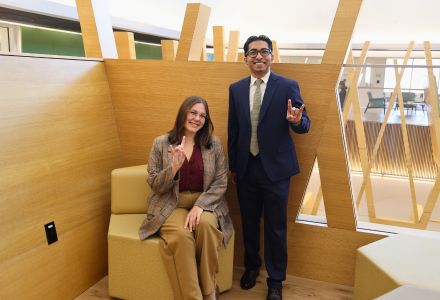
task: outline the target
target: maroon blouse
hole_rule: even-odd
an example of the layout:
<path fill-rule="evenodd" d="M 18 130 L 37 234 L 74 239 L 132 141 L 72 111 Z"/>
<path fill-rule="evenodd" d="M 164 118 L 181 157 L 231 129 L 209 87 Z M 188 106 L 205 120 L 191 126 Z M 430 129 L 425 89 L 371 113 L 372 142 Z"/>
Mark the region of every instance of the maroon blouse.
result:
<path fill-rule="evenodd" d="M 203 177 L 204 169 L 201 150 L 199 146 L 194 145 L 193 152 L 189 162 L 186 157 L 180 170 L 180 174 L 179 191 L 181 192 L 186 191 L 203 192 Z"/>

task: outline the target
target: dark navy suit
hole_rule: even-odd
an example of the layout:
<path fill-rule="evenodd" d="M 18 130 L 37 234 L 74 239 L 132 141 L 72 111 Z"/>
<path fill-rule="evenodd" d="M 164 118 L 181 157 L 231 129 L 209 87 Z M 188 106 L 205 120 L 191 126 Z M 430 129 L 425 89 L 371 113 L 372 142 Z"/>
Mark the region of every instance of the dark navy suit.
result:
<path fill-rule="evenodd" d="M 250 76 L 230 85 L 229 94 L 228 149 L 230 171 L 237 174 L 237 188 L 241 212 L 245 250 L 245 265 L 247 269 L 261 268 L 261 259 L 259 255 L 260 218 L 263 211 L 264 217 L 265 264 L 269 276 L 268 281 L 269 287 L 281 287 L 281 282 L 285 280 L 285 276 L 287 264 L 287 201 L 291 176 L 300 172 L 294 145 L 289 133 L 290 127 L 297 133 L 305 133 L 309 131 L 310 121 L 304 109 L 300 124 L 294 126 L 286 120 L 288 98 L 292 100 L 292 106 L 299 108 L 303 103 L 298 85 L 296 81 L 283 77 L 272 72 L 267 83 L 260 111 L 257 132 L 259 153 L 255 158 L 250 152 L 251 130 L 249 92 L 250 94 Z"/>

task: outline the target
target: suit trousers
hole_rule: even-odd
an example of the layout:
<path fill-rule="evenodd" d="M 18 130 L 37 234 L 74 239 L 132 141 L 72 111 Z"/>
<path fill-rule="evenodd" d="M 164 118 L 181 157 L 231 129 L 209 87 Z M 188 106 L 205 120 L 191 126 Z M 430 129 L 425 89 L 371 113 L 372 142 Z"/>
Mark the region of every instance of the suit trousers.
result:
<path fill-rule="evenodd" d="M 184 222 L 189 211 L 201 193 L 187 192 L 180 192 L 177 207 L 162 226 L 159 233 L 164 242 L 161 248 L 161 255 L 166 266 L 166 270 L 173 290 L 175 300 L 202 299 L 202 295 L 208 295 L 214 292 L 216 286 L 215 277 L 218 272 L 218 260 L 219 250 L 222 245 L 223 235 L 219 228 L 217 217 L 214 213 L 208 211 L 204 211 L 201 216 L 200 223 L 196 226 L 196 230 L 192 232 L 184 228 Z"/>
<path fill-rule="evenodd" d="M 263 213 L 264 216 L 264 259 L 268 276 L 267 283 L 269 287 L 282 288 L 282 282 L 286 279 L 287 257 L 287 206 L 290 183 L 290 178 L 277 181 L 271 181 L 264 170 L 259 154 L 255 157 L 250 154 L 249 160 L 246 172 L 243 178 L 239 178 L 237 187 L 239 200 L 245 250 L 245 265 L 246 269 L 260 269 L 262 262 L 259 254 L 260 240 L 260 220 Z"/>

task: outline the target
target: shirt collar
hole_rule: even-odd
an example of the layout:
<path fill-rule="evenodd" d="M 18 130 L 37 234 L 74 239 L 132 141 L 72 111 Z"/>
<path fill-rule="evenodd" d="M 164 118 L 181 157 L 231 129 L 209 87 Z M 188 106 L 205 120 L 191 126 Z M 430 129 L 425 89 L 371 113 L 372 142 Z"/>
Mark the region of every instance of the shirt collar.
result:
<path fill-rule="evenodd" d="M 266 85 L 267 83 L 271 73 L 270 69 L 266 74 L 266 75 L 261 78 Z M 251 78 L 250 85 L 252 86 L 255 82 L 258 79 L 251 74 Z"/>

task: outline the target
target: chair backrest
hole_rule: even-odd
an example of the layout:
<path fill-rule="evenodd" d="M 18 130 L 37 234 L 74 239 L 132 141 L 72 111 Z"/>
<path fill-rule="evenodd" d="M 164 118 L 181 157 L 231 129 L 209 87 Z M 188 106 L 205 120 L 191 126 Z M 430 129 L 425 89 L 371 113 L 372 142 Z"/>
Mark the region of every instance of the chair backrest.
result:
<path fill-rule="evenodd" d="M 147 197 L 150 191 L 150 188 L 146 181 L 147 175 L 147 165 L 140 165 L 138 166 L 122 168 L 113 170 L 111 176 L 111 212 L 115 214 L 137 214 L 146 213 Z"/>
<path fill-rule="evenodd" d="M 412 92 L 402 92 L 403 103 L 404 102 L 411 102 L 415 101 L 416 94 Z"/>
<path fill-rule="evenodd" d="M 369 99 L 369 100 L 373 99 L 372 93 L 369 91 L 368 90 L 367 95 Z"/>

